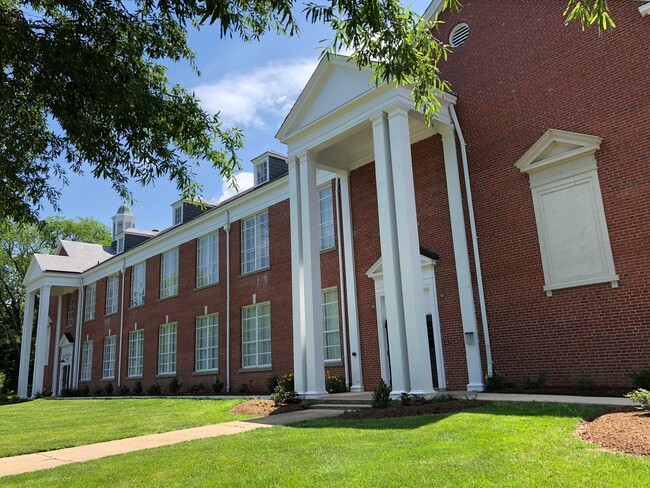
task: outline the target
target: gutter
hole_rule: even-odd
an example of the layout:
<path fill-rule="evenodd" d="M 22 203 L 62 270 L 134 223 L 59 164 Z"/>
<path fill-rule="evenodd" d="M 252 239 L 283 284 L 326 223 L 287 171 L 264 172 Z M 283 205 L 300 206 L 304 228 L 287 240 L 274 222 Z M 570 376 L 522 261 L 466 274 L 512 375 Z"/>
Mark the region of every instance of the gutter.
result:
<path fill-rule="evenodd" d="M 340 198 L 340 179 L 338 175 L 335 180 L 336 182 L 336 192 L 334 196 L 336 205 L 337 235 L 338 257 L 340 280 L 340 285 L 341 305 L 340 310 L 342 323 L 343 339 L 343 356 L 345 375 L 346 390 L 350 391 L 350 380 L 348 360 L 347 319 L 347 304 L 345 291 L 342 250 L 342 240 Z"/>
<path fill-rule="evenodd" d="M 452 119 L 460 142 L 465 188 L 472 239 L 473 251 L 475 259 L 475 268 L 477 283 L 482 325 L 485 345 L 487 369 L 487 373 L 488 377 L 493 377 L 493 363 L 490 340 L 483 283 L 482 272 L 479 253 L 478 241 L 470 182 L 466 144 L 455 110 L 454 105 L 449 106 Z"/>
<path fill-rule="evenodd" d="M 231 315 L 230 311 L 231 305 L 230 276 L 230 211 L 226 210 L 226 223 L 224 227 L 226 234 L 226 392 L 230 392 L 231 388 L 230 373 L 230 335 Z"/>
<path fill-rule="evenodd" d="M 124 306 L 125 284 L 125 260 L 126 259 L 122 258 L 123 263 L 121 271 L 121 276 L 122 280 L 121 287 L 121 294 L 120 317 L 120 339 L 118 363 L 117 380 L 117 386 L 120 387 L 121 385 L 122 356 L 123 350 L 123 339 L 124 317 Z"/>

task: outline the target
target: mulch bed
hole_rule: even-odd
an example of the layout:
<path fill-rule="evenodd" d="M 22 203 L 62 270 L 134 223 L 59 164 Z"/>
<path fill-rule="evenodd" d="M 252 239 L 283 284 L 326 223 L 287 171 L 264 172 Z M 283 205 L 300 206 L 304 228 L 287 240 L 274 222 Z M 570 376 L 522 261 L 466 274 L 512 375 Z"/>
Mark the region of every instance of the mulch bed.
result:
<path fill-rule="evenodd" d="M 477 400 L 453 400 L 446 402 L 432 403 L 423 405 L 406 407 L 402 406 L 383 408 L 367 408 L 356 410 L 347 411 L 336 418 L 345 419 L 377 419 L 393 417 L 404 417 L 428 414 L 441 414 L 457 412 L 479 407 L 490 404 L 492 402 Z"/>
<path fill-rule="evenodd" d="M 275 414 L 284 413 L 300 410 L 303 410 L 300 406 L 296 404 L 276 406 L 272 400 L 258 399 L 253 399 L 242 403 L 230 411 L 236 414 L 240 414 L 255 415 L 260 417 L 264 417 Z"/>
<path fill-rule="evenodd" d="M 607 450 L 642 456 L 650 456 L 650 413 L 631 409 L 619 409 L 604 414 L 589 422 L 581 422 L 576 430 L 576 435 L 583 440 L 596 444 Z"/>
<path fill-rule="evenodd" d="M 592 389 L 586 390 L 575 387 L 567 386 L 563 387 L 551 387 L 529 388 L 516 388 L 514 387 L 495 390 L 489 390 L 489 392 L 498 393 L 506 393 L 540 395 L 563 395 L 576 396 L 599 397 L 621 397 L 633 390 L 631 387 L 600 387 L 596 386 Z"/>

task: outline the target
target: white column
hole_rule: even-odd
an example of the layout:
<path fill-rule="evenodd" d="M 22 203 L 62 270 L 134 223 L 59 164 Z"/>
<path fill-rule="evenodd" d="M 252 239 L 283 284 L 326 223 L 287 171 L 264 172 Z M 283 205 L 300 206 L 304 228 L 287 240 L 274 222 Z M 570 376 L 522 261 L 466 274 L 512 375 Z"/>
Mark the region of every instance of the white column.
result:
<path fill-rule="evenodd" d="M 21 350 L 19 376 L 17 393 L 20 398 L 27 398 L 28 383 L 30 364 L 32 334 L 34 314 L 35 296 L 35 292 L 26 292 L 25 302 L 21 342 Z"/>
<path fill-rule="evenodd" d="M 356 392 L 364 391 L 362 376 L 361 354 L 356 283 L 355 260 L 350 195 L 349 174 L 345 172 L 339 175 L 341 191 L 341 209 L 343 229 L 345 276 L 347 304 L 349 337 L 350 345 L 351 381 L 350 390 Z"/>
<path fill-rule="evenodd" d="M 300 184 L 299 163 L 295 157 L 288 158 L 290 203 L 291 249 L 292 284 L 293 345 L 294 363 L 294 388 L 300 394 L 305 394 L 307 390 L 306 376 L 307 364 L 305 345 L 305 321 L 303 304 L 304 298 L 302 263 L 302 225 Z"/>
<path fill-rule="evenodd" d="M 77 311 L 77 315 L 75 337 L 73 367 L 72 388 L 77 389 L 79 384 L 80 366 L 82 342 L 82 334 L 83 314 L 84 302 L 85 298 L 84 291 L 84 287 L 80 286 L 78 290 Z"/>
<path fill-rule="evenodd" d="M 60 338 L 60 333 L 62 317 L 62 307 L 63 295 L 58 295 L 56 326 L 54 340 L 54 351 L 52 367 L 52 396 L 59 396 L 58 373 L 60 368 L 59 359 L 59 347 L 58 342 Z"/>
<path fill-rule="evenodd" d="M 43 390 L 43 383 L 45 360 L 49 343 L 47 335 L 48 319 L 50 296 L 50 286 L 44 286 L 40 288 L 39 307 L 37 325 L 36 343 L 32 387 L 32 397 Z"/>
<path fill-rule="evenodd" d="M 431 373 L 430 354 L 427 330 L 421 263 L 411 152 L 408 116 L 408 107 L 398 104 L 387 110 L 389 129 L 397 231 L 406 339 L 411 388 L 410 393 L 428 396 L 435 394 Z"/>
<path fill-rule="evenodd" d="M 484 387 L 478 332 L 470 268 L 470 263 L 464 217 L 455 137 L 453 127 L 443 125 L 440 131 L 442 137 L 445 167 L 452 232 L 453 244 L 462 321 L 469 381 L 467 391 L 482 391 Z"/>
<path fill-rule="evenodd" d="M 300 163 L 299 167 L 302 226 L 302 242 L 304 306 L 305 328 L 305 348 L 307 360 L 307 390 L 304 397 L 309 398 L 326 395 L 324 366 L 322 300 L 320 262 L 320 245 L 318 192 L 316 182 L 316 166 L 308 153 L 300 155 Z"/>
<path fill-rule="evenodd" d="M 375 159 L 376 183 L 381 251 L 385 289 L 385 302 L 389 341 L 392 388 L 391 397 L 396 398 L 403 392 L 411 391 L 403 307 L 399 260 L 393 180 L 388 124 L 383 112 L 371 118 L 373 133 L 373 140 Z"/>

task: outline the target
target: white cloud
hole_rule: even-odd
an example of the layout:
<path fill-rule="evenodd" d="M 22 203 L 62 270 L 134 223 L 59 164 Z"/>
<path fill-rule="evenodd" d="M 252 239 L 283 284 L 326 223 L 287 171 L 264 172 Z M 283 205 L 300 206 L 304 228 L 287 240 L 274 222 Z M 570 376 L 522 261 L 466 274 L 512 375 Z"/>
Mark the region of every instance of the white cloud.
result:
<path fill-rule="evenodd" d="M 305 59 L 295 59 L 252 69 L 251 71 L 231 74 L 214 83 L 197 86 L 194 90 L 206 110 L 213 113 L 219 112 L 225 125 L 232 126 L 264 128 L 274 124 L 286 115 L 290 109 L 316 67 L 316 61 Z"/>
<path fill-rule="evenodd" d="M 223 177 L 221 180 L 221 195 L 212 197 L 211 200 L 220 203 L 236 195 L 240 192 L 253 187 L 254 183 L 254 176 L 252 172 L 239 172 L 234 175 L 238 187 L 237 189 L 230 187 L 227 181 Z"/>

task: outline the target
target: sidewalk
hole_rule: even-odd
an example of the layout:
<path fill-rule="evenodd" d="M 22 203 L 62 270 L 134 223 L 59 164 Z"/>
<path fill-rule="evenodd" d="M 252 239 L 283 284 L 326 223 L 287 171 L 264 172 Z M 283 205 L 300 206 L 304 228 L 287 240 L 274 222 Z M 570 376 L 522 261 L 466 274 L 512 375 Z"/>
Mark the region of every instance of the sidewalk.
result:
<path fill-rule="evenodd" d="M 82 462 L 125 453 L 170 445 L 193 440 L 236 434 L 262 428 L 269 428 L 275 425 L 284 425 L 302 421 L 326 417 L 334 417 L 339 415 L 341 411 L 331 410 L 309 409 L 243 421 L 236 421 L 162 433 L 147 435 L 80 446 L 39 453 L 0 458 L 0 477 L 19 474 L 41 470 L 78 462 Z"/>

